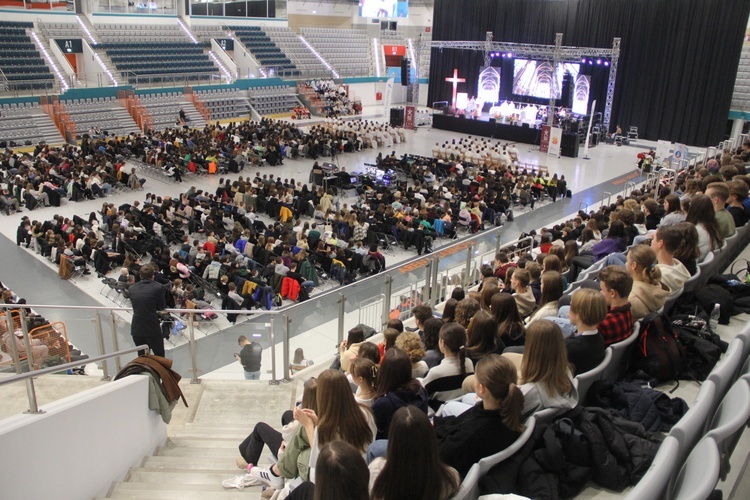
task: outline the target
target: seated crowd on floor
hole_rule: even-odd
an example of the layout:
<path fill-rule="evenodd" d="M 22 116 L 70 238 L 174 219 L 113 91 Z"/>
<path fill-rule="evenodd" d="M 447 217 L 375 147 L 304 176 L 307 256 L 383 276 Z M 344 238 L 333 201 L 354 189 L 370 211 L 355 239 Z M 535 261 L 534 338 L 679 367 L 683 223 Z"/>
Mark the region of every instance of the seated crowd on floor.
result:
<path fill-rule="evenodd" d="M 347 94 L 347 90 L 345 86 L 336 84 L 332 79 L 325 80 L 313 80 L 305 83 L 305 85 L 316 93 L 321 102 L 322 110 L 328 118 L 352 115 L 357 115 L 362 113 L 362 105 L 360 101 L 356 100 L 351 100 Z"/>
<path fill-rule="evenodd" d="M 361 326 L 350 330 L 330 369 L 307 381 L 301 405 L 283 415 L 281 433 L 260 422 L 240 447 L 237 465 L 248 473 L 223 481 L 227 489 L 263 485 L 289 494 L 288 498 L 319 498 L 320 491 L 346 491 L 348 498 L 405 498 L 451 498 L 475 463 L 510 446 L 523 432 L 525 421 L 541 411 L 562 413 L 585 406 L 576 377 L 594 369 L 603 362 L 607 348 L 628 338 L 634 331 L 634 323 L 663 310 L 669 298 L 678 295 L 709 252 L 716 251 L 750 219 L 749 178 L 727 157 L 679 173 L 674 190 L 659 185 L 651 192 L 636 191 L 612 204 L 553 227 L 531 232 L 533 244 L 497 253 L 495 262 L 481 267 L 482 278 L 475 289 L 454 288 L 441 312 L 421 303 L 410 310 L 417 328 L 407 329 L 396 314 L 388 323 L 381 343 L 370 342 Z M 594 465 L 578 478 L 568 476 L 565 468 L 526 455 L 517 480 L 503 476 L 491 486 L 532 497 L 568 486 L 566 496 L 574 496 L 589 478 L 606 485 L 612 470 L 594 479 Z M 612 458 L 621 470 L 631 471 L 619 488 L 636 483 L 647 469 L 663 437 L 640 431 L 626 436 L 632 451 Z M 646 428 L 653 431 L 668 430 L 683 414 L 672 408 L 661 423 Z M 598 271 L 566 293 L 566 289 L 579 273 L 598 262 Z M 268 469 L 257 465 L 265 444 L 279 462 Z M 330 483 L 335 468 L 352 482 L 335 490 Z M 331 453 L 348 457 L 346 467 L 331 458 Z M 596 441 L 600 450 L 617 444 Z M 538 483 L 541 474 L 556 478 Z M 531 462 L 536 469 L 524 469 Z"/>

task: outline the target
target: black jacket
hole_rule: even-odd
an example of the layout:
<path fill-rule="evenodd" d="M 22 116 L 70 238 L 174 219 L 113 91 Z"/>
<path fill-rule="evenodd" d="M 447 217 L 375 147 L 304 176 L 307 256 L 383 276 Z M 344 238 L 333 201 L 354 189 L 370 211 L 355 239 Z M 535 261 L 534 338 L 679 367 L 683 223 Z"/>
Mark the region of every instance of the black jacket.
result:
<path fill-rule="evenodd" d="M 547 426 L 537 426 L 532 437 L 522 449 L 508 460 L 493 468 L 480 483 L 480 494 L 499 493 L 515 493 L 539 500 L 543 500 L 574 497 L 591 481 L 602 487 L 621 492 L 626 487 L 636 484 L 647 471 L 664 437 L 662 434 L 646 432 L 641 425 L 611 415 L 608 411 L 598 408 L 583 408 L 579 407 L 563 415 Z"/>
<path fill-rule="evenodd" d="M 482 401 L 472 408 L 458 416 L 444 417 L 434 417 L 434 425 L 437 435 L 441 461 L 455 468 L 463 479 L 471 467 L 481 459 L 499 452 L 513 444 L 520 434 L 506 427 L 503 422 L 499 411 L 489 411 L 484 409 Z"/>
<path fill-rule="evenodd" d="M 166 309 L 166 291 L 165 287 L 151 280 L 143 279 L 138 282 L 130 286 L 128 290 L 133 308 L 133 318 L 131 324 L 131 336 L 154 337 L 161 338 L 162 335 L 160 323 L 160 318 L 158 311 Z"/>

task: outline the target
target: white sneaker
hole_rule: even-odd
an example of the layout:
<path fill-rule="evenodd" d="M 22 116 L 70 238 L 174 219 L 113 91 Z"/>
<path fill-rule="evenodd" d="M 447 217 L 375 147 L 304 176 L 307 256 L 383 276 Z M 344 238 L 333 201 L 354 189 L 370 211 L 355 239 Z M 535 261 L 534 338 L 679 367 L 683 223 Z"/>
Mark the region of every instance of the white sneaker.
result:
<path fill-rule="evenodd" d="M 258 486 L 264 483 L 249 474 L 245 474 L 243 475 L 239 475 L 233 478 L 222 481 L 222 486 L 226 488 L 235 488 L 241 490 L 245 487 L 254 486 Z"/>
<path fill-rule="evenodd" d="M 271 470 L 258 467 L 254 467 L 249 471 L 248 475 L 260 481 L 264 484 L 274 489 L 279 490 L 283 489 L 284 485 L 284 479 L 281 477 L 273 475 L 270 471 Z"/>

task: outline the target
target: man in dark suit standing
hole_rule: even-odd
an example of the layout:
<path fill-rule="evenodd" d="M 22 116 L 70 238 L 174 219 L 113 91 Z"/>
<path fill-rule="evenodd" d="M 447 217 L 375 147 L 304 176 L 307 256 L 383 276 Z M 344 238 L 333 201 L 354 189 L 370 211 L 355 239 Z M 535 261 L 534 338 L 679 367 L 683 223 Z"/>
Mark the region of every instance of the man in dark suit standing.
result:
<path fill-rule="evenodd" d="M 164 286 L 155 282 L 154 277 L 155 271 L 153 265 L 147 264 L 140 269 L 140 281 L 129 287 L 129 293 L 133 309 L 133 318 L 131 324 L 131 335 L 136 346 L 147 344 L 154 355 L 165 357 L 164 341 L 161 330 L 159 312 L 166 308 L 166 292 Z M 145 351 L 139 351 L 139 355 L 144 355 Z"/>

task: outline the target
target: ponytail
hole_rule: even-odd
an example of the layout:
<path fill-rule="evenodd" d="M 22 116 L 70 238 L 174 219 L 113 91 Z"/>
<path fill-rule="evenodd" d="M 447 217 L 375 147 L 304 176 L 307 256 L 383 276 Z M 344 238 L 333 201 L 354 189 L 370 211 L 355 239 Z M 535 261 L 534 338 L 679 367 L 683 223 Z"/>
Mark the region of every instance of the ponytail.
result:
<path fill-rule="evenodd" d="M 445 347 L 451 352 L 456 354 L 458 358 L 460 366 L 460 374 L 465 377 L 466 373 L 466 369 L 465 365 L 466 355 L 466 350 L 465 345 L 467 337 L 465 328 L 458 323 L 447 323 L 442 326 L 440 330 L 440 339 L 442 339 Z"/>
<path fill-rule="evenodd" d="M 501 402 L 500 410 L 500 414 L 504 425 L 511 430 L 518 432 L 522 432 L 524 428 L 522 421 L 522 415 L 524 404 L 524 397 L 522 391 L 514 382 L 508 385 L 508 392 Z"/>
<path fill-rule="evenodd" d="M 466 368 L 465 364 L 466 358 L 466 349 L 464 345 L 461 345 L 457 351 L 457 355 L 459 360 L 460 370 L 460 375 L 462 376 L 466 376 Z"/>
<path fill-rule="evenodd" d="M 652 264 L 652 265 L 648 267 L 643 271 L 648 280 L 652 285 L 659 285 L 661 278 L 661 272 L 656 264 Z"/>
<path fill-rule="evenodd" d="M 522 416 L 524 405 L 524 396 L 517 384 L 517 370 L 514 364 L 507 358 L 497 354 L 489 354 L 481 359 L 477 364 L 475 374 L 477 380 L 488 392 L 487 398 L 491 398 L 498 403 L 500 416 L 504 425 L 511 430 L 519 432 L 523 431 Z"/>

